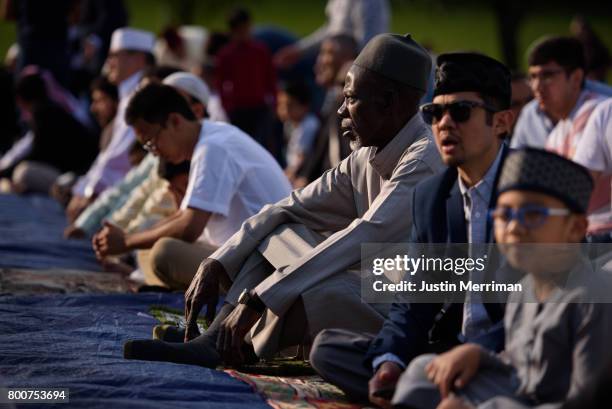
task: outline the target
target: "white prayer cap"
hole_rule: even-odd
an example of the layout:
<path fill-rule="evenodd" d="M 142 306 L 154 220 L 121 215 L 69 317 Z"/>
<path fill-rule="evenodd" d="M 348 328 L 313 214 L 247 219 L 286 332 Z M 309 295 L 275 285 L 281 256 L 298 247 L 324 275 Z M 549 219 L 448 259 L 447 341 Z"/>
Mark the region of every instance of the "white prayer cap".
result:
<path fill-rule="evenodd" d="M 109 52 L 115 52 L 123 50 L 141 51 L 144 52 L 152 53 L 155 40 L 155 36 L 150 32 L 142 30 L 130 28 L 120 28 L 113 31 Z"/>
<path fill-rule="evenodd" d="M 177 72 L 170 75 L 163 80 L 163 84 L 171 86 L 185 92 L 205 105 L 207 106 L 210 95 L 209 89 L 202 79 L 193 74 L 185 72 Z"/>

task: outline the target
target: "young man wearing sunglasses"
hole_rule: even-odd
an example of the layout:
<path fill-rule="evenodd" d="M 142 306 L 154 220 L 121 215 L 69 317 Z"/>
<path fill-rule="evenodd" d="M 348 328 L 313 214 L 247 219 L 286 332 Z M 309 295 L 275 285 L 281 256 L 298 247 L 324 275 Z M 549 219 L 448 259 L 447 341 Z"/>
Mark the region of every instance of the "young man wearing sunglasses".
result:
<path fill-rule="evenodd" d="M 473 53 L 451 53 L 438 56 L 433 103 L 422 106 L 423 117 L 432 127 L 438 149 L 448 168 L 416 185 L 412 199 L 413 223 L 411 240 L 416 243 L 486 243 L 492 241 L 490 227 L 487 221 L 487 213 L 494 200 L 497 175 L 507 151 L 504 140 L 512 125 L 510 73 L 503 64 L 486 56 Z M 311 363 L 324 378 L 340 387 L 353 399 L 370 401 L 380 406 L 387 406 L 400 374 L 413 357 L 432 350 L 440 351 L 459 343 L 459 336 L 499 349 L 503 341 L 499 321 L 503 315 L 503 309 L 497 304 L 484 305 L 473 300 L 464 304 L 452 304 L 449 309 L 439 304 L 416 304 L 394 303 L 382 329 L 376 337 L 339 330 L 327 330 L 320 333 L 313 344 Z"/>

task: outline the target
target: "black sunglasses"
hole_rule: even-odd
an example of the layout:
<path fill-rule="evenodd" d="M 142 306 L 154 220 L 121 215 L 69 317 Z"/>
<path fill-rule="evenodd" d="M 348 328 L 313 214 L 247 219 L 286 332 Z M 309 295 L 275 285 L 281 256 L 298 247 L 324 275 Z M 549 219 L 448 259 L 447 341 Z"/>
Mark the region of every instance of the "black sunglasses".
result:
<path fill-rule="evenodd" d="M 474 101 L 462 100 L 464 101 L 458 101 L 447 104 L 441 104 L 429 103 L 424 105 L 420 108 L 423 118 L 426 123 L 431 125 L 432 123 L 440 121 L 447 109 L 453 121 L 459 123 L 469 120 L 471 113 L 471 109 L 479 107 L 491 112 L 498 112 L 497 109 L 488 104 Z"/>

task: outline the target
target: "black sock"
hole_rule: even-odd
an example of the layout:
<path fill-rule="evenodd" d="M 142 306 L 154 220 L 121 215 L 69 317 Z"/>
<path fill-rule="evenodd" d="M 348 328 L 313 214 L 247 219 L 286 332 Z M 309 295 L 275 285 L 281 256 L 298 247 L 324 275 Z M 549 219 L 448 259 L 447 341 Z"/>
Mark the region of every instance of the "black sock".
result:
<path fill-rule="evenodd" d="M 224 319 L 230 314 L 234 307 L 225 303 L 208 329 L 198 337 L 186 343 L 179 342 L 167 342 L 155 339 L 153 340 L 133 340 L 127 341 L 124 345 L 124 358 L 128 359 L 132 359 L 156 361 L 162 361 L 198 365 L 213 368 L 221 363 L 221 358 L 216 349 L 216 342 L 219 328 Z M 176 327 L 171 327 L 177 330 L 170 330 L 168 334 L 172 333 L 170 338 L 175 339 L 179 336 L 182 330 Z"/>
<path fill-rule="evenodd" d="M 165 324 L 161 325 L 156 325 L 153 329 L 153 334 L 152 338 L 155 339 L 167 342 L 182 343 L 184 342 L 185 328 L 178 327 L 172 325 Z"/>
<path fill-rule="evenodd" d="M 210 368 L 214 368 L 221 363 L 221 358 L 214 344 L 209 343 L 209 339 L 201 336 L 186 343 L 174 343 L 157 340 L 133 340 L 127 341 L 124 345 L 124 358 L 129 359 L 133 359 L 155 361 L 164 361 L 185 364 L 198 365 Z"/>

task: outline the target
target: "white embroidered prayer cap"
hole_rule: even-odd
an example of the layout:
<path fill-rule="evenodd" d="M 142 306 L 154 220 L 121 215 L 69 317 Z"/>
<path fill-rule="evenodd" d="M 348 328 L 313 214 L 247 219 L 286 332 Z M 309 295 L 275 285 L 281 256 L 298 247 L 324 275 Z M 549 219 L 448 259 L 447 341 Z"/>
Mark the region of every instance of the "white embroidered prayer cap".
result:
<path fill-rule="evenodd" d="M 130 28 L 119 28 L 114 31 L 111 38 L 111 42 L 109 52 L 115 52 L 123 50 L 139 51 L 144 52 L 152 53 L 155 41 L 155 36 L 150 32 L 138 29 Z"/>

